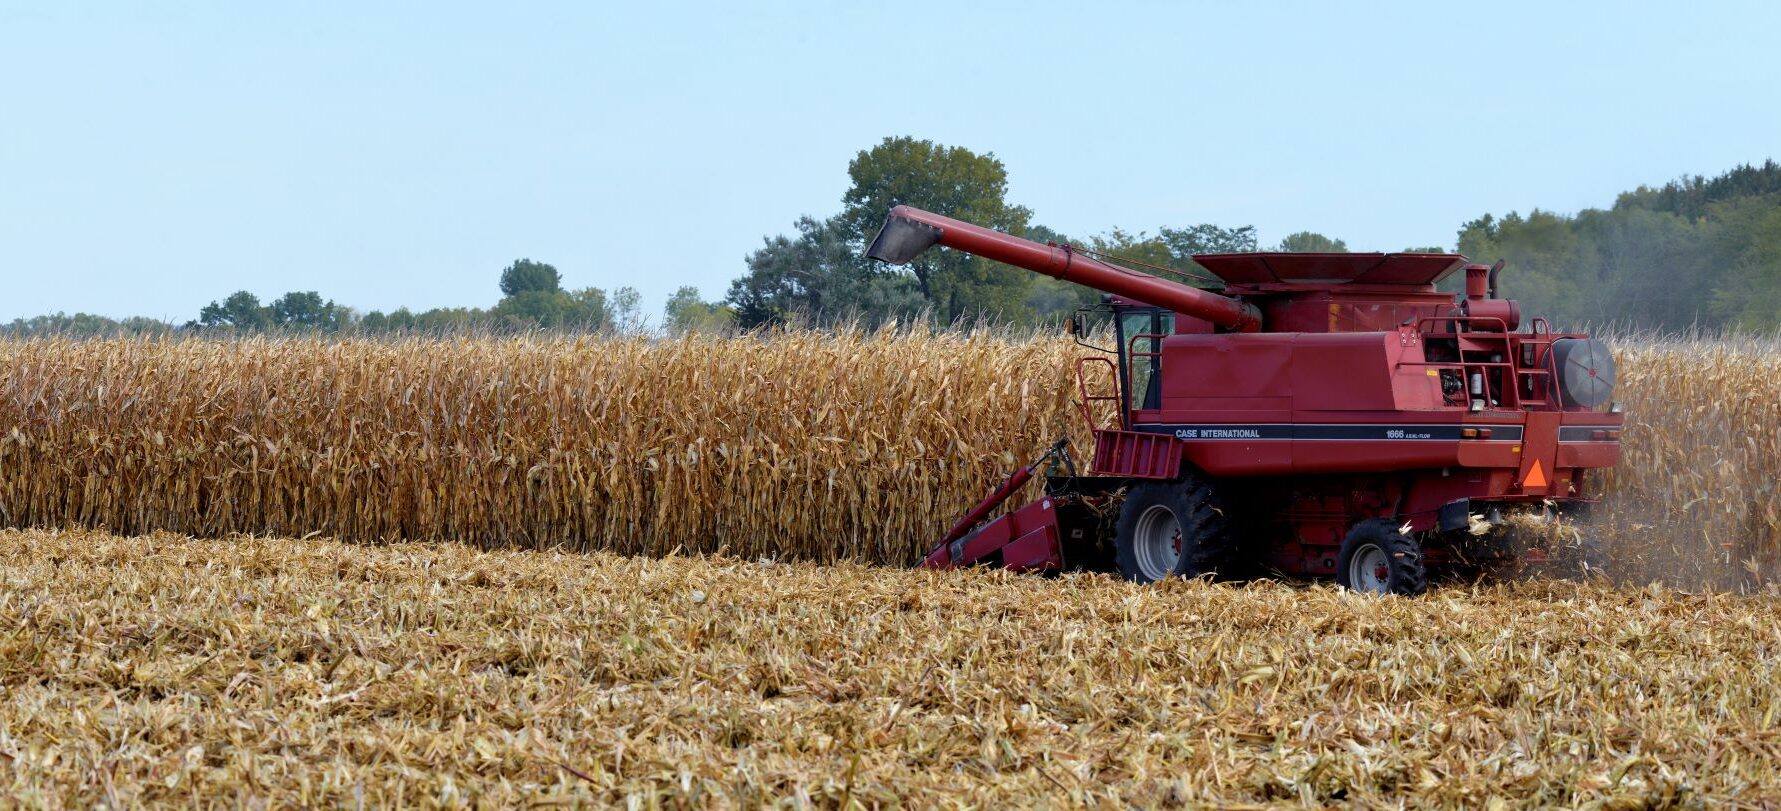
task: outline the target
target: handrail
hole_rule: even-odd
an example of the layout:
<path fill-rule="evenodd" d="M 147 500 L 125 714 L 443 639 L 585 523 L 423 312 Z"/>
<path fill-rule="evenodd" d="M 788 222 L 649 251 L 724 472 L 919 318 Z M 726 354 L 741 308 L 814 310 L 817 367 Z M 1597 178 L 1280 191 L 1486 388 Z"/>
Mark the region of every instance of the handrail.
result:
<path fill-rule="evenodd" d="M 1162 333 L 1140 333 L 1132 336 L 1127 345 L 1128 357 L 1161 357 L 1160 341 L 1167 338 L 1168 334 Z M 1134 349 L 1135 344 L 1138 339 L 1157 339 L 1157 351 L 1139 353 Z"/>
<path fill-rule="evenodd" d="M 1161 374 L 1160 361 L 1162 354 L 1161 342 L 1169 335 L 1164 333 L 1141 333 L 1133 335 L 1128 341 L 1126 356 L 1126 379 L 1128 388 L 1134 387 L 1133 374 L 1135 359 L 1140 357 L 1157 359 L 1151 371 L 1152 376 Z M 1138 352 L 1135 348 L 1136 342 L 1141 339 L 1153 339 L 1156 350 L 1148 352 Z M 1126 406 L 1121 412 L 1128 414 L 1132 409 Z M 1126 391 L 1128 398 L 1133 397 L 1133 391 Z M 1148 379 L 1146 385 L 1147 389 L 1149 385 Z"/>
<path fill-rule="evenodd" d="M 1419 317 L 1416 323 L 1416 328 L 1419 333 L 1428 334 L 1463 334 L 1456 332 L 1449 333 L 1423 332 L 1422 327 L 1423 323 L 1438 322 L 1463 322 L 1467 323 L 1478 322 L 1495 322 L 1499 329 L 1492 331 L 1462 333 L 1469 336 L 1475 336 L 1480 334 L 1501 336 L 1505 341 L 1510 333 L 1503 318 L 1496 316 L 1481 316 L 1455 315 L 1437 316 L 1425 315 Z"/>
<path fill-rule="evenodd" d="M 1528 333 L 1510 332 L 1500 316 L 1427 315 L 1417 318 L 1415 329 L 1420 335 L 1470 339 L 1484 344 L 1501 343 L 1503 361 L 1464 360 L 1464 355 L 1453 361 L 1400 361 L 1399 366 L 1458 367 L 1467 388 L 1467 398 L 1473 397 L 1469 390 L 1473 374 L 1481 375 L 1482 397 L 1505 407 L 1519 409 L 1535 403 L 1550 407 L 1559 405 L 1556 387 L 1558 372 L 1551 346 L 1557 339 L 1544 319 L 1534 319 Z M 1511 350 L 1517 343 L 1534 347 L 1536 364 L 1522 367 Z M 1542 379 L 1540 398 L 1523 398 L 1523 386 L 1532 392 L 1534 379 Z M 1498 381 L 1493 382 L 1486 370 L 1503 370 Z M 1482 329 L 1460 331 L 1459 325 L 1479 325 Z M 1444 324 L 1452 325 L 1451 331 L 1433 329 Z"/>
<path fill-rule="evenodd" d="M 1091 430 L 1100 430 L 1094 419 L 1091 407 L 1092 402 L 1111 401 L 1117 406 L 1123 406 L 1119 389 L 1117 366 L 1108 358 L 1096 356 L 1078 358 L 1077 369 L 1077 379 L 1081 401 L 1081 411 L 1084 421 Z M 1089 395 L 1086 376 L 1084 372 L 1085 366 L 1092 363 L 1105 364 L 1113 381 L 1115 393 L 1111 395 Z M 1116 408 L 1121 430 L 1129 429 L 1126 408 Z"/>

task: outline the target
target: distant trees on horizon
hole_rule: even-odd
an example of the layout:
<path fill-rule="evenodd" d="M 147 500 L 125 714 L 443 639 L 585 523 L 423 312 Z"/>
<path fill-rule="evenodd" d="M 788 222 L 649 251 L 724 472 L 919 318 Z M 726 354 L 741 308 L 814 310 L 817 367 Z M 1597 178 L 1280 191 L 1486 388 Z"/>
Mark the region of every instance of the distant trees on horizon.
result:
<path fill-rule="evenodd" d="M 865 260 L 865 246 L 894 205 L 906 203 L 1043 242 L 1069 243 L 1150 266 L 1196 273 L 1195 254 L 1262 250 L 1255 227 L 1200 223 L 1133 232 L 1116 227 L 1078 241 L 1034 221 L 1032 210 L 1007 200 L 1007 169 L 993 154 L 906 137 L 889 138 L 857 154 L 847 167 L 851 183 L 834 215 L 796 218 L 790 234 L 769 236 L 750 254 L 722 300 L 706 301 L 695 287 L 682 286 L 668 300 L 658 327 L 667 334 L 744 330 L 782 324 L 821 326 L 847 321 L 951 324 L 966 318 L 1028 325 L 1056 321 L 1100 295 L 1087 289 L 954 251 L 931 251 L 902 269 Z M 1710 178 L 1695 176 L 1620 194 L 1612 207 L 1560 214 L 1540 209 L 1498 216 L 1487 213 L 1459 228 L 1456 250 L 1484 263 L 1506 258 L 1503 292 L 1560 327 L 1610 323 L 1637 329 L 1781 329 L 1781 167 L 1771 160 Z M 499 272 L 500 299 L 492 306 L 358 312 L 312 291 L 291 291 L 266 303 L 245 289 L 201 307 L 196 318 L 178 326 L 146 318 L 114 319 L 82 313 L 45 315 L 0 325 L 6 334 L 88 336 L 125 334 L 298 332 L 376 334 L 538 330 L 642 332 L 652 328 L 634 287 L 563 289 L 561 273 L 551 265 L 522 257 Z M 1344 240 L 1309 231 L 1288 234 L 1269 250 L 1345 252 Z M 1411 252 L 1447 251 L 1440 247 L 1414 247 Z"/>

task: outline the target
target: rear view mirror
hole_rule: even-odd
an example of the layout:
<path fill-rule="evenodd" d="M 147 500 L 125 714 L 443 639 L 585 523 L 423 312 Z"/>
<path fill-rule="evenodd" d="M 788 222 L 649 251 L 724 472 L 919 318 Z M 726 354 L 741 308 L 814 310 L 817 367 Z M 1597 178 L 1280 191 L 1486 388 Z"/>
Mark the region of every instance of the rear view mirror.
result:
<path fill-rule="evenodd" d="M 1073 317 L 1066 319 L 1064 323 L 1065 331 L 1072 336 L 1076 344 L 1091 349 L 1112 354 L 1117 352 L 1113 349 L 1095 346 L 1086 341 L 1094 329 L 1094 323 L 1090 320 L 1098 315 L 1109 313 L 1111 309 L 1104 306 L 1099 307 L 1081 307 L 1076 310 Z"/>

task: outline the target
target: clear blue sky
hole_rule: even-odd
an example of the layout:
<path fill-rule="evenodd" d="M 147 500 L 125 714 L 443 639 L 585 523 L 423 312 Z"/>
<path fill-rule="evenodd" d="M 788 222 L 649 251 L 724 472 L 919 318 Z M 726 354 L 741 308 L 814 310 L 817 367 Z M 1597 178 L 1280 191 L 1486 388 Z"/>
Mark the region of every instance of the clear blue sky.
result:
<path fill-rule="evenodd" d="M 838 211 L 848 159 L 886 136 L 907 134 L 997 154 L 1011 173 L 1010 198 L 1033 209 L 1035 221 L 1074 235 L 1206 222 L 1257 225 L 1265 242 L 1304 228 L 1343 238 L 1357 251 L 1452 243 L 1460 224 L 1485 212 L 1609 206 L 1619 190 L 1781 155 L 1781 4 L 1692 2 L 1669 5 L 1538 3 L 601 3 L 0 3 L 0 320 L 62 310 L 189 320 L 204 303 L 245 287 L 265 298 L 309 288 L 360 310 L 492 305 L 499 269 L 520 256 L 557 264 L 570 287 L 635 285 L 655 317 L 668 292 L 686 283 L 719 298 L 765 235 L 788 231 L 796 216 Z"/>

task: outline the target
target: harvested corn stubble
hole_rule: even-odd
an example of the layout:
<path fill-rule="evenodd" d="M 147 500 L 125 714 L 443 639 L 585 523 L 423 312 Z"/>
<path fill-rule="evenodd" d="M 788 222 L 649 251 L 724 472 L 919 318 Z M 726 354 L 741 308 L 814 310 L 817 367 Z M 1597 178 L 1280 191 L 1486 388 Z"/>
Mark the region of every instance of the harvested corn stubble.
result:
<path fill-rule="evenodd" d="M 1169 584 L 1144 588 L 1094 574 L 1048 579 L 988 571 L 939 572 L 705 558 L 478 550 L 458 544 L 355 545 L 318 541 L 2 531 L 0 544 L 0 792 L 22 807 L 421 806 L 786 807 L 1155 807 L 1188 803 L 1379 807 L 1552 807 L 1773 807 L 1780 803 L 1781 598 L 1548 583 L 1446 589 L 1424 599 L 1369 598 L 1322 586 Z"/>

